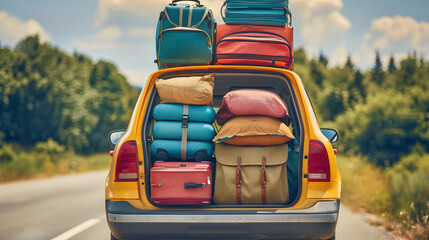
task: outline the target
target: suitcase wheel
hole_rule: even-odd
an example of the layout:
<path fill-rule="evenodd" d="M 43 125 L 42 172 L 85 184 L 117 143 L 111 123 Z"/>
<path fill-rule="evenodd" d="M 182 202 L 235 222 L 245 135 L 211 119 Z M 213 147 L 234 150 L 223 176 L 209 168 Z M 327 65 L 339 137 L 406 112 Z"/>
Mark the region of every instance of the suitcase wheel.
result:
<path fill-rule="evenodd" d="M 169 157 L 168 152 L 164 149 L 158 148 L 157 151 L 156 160 L 159 161 L 168 161 Z"/>
<path fill-rule="evenodd" d="M 203 161 L 207 161 L 207 150 L 205 149 L 202 149 L 198 150 L 195 154 L 195 161 L 199 162 Z"/>

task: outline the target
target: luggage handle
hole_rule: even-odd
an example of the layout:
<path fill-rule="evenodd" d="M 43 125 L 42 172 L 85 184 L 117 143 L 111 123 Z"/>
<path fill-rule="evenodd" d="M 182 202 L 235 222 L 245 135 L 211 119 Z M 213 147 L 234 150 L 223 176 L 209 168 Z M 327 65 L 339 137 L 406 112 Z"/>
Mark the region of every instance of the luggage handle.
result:
<path fill-rule="evenodd" d="M 173 4 L 178 3 L 176 2 L 187 1 L 191 1 L 197 3 L 198 5 L 202 5 L 201 4 L 199 0 L 173 0 L 172 3 Z"/>
<path fill-rule="evenodd" d="M 199 188 L 200 187 L 204 188 L 207 185 L 204 183 L 193 183 L 185 182 L 184 184 L 184 188 L 187 189 Z"/>
<path fill-rule="evenodd" d="M 224 10 L 223 10 L 226 6 L 227 5 L 227 1 L 225 1 L 222 6 L 220 10 L 220 13 L 222 18 L 225 23 L 227 22 L 225 20 L 226 18 L 224 14 Z"/>
<path fill-rule="evenodd" d="M 289 9 L 285 7 L 284 9 L 285 11 L 285 16 L 289 16 L 289 26 L 292 27 L 292 13 L 288 10 Z"/>

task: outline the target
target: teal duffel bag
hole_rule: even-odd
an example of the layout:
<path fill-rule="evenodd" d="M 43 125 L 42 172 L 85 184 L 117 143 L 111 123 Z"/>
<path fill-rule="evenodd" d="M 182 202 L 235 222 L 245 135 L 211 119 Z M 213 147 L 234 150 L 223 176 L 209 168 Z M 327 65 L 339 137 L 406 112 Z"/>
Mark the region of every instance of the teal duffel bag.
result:
<path fill-rule="evenodd" d="M 182 121 L 159 121 L 154 125 L 153 134 L 154 139 L 160 139 L 181 140 L 182 138 Z M 215 134 L 215 130 L 212 124 L 207 123 L 197 122 L 187 122 L 187 139 L 192 141 L 212 141 Z"/>
<path fill-rule="evenodd" d="M 288 6 L 289 0 L 226 0 L 223 5 L 221 9 L 221 14 L 225 23 L 228 24 L 251 25 L 280 26 L 292 26 L 292 18 L 291 13 Z"/>
<path fill-rule="evenodd" d="M 157 161 L 171 161 L 177 159 L 187 160 L 204 161 L 211 160 L 214 150 L 214 146 L 212 142 L 200 141 L 187 141 L 186 148 L 186 158 L 182 158 L 181 145 L 181 140 L 167 140 L 157 139 L 152 142 L 150 147 L 151 153 Z"/>
<path fill-rule="evenodd" d="M 180 4 L 175 3 L 185 0 L 174 0 L 172 4 L 167 5 L 160 15 L 157 28 L 156 48 L 158 68 L 160 69 L 170 67 L 193 65 L 205 65 L 211 63 L 213 54 L 213 47 L 216 23 L 213 18 L 213 12 L 200 4 L 199 0 L 193 0 L 198 5 Z"/>
<path fill-rule="evenodd" d="M 182 121 L 183 117 L 183 104 L 165 103 L 167 104 L 159 104 L 154 107 L 153 113 L 153 117 L 155 121 Z M 188 120 L 191 122 L 196 122 L 213 123 L 215 119 L 215 111 L 212 106 L 200 105 L 188 105 Z"/>

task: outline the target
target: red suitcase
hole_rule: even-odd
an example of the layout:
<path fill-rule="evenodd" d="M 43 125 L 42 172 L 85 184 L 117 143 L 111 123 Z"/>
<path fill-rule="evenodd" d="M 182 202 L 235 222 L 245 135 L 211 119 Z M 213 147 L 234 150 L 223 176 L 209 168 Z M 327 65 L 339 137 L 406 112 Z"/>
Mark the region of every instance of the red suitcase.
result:
<path fill-rule="evenodd" d="M 242 25 L 228 25 L 218 25 L 216 36 L 217 41 L 216 50 L 216 64 L 225 65 L 253 65 L 279 67 L 289 69 L 293 68 L 293 27 L 287 27 L 260 26 Z"/>
<path fill-rule="evenodd" d="M 150 171 L 151 177 L 151 200 L 158 205 L 210 205 L 212 197 L 212 162 L 155 162 Z"/>

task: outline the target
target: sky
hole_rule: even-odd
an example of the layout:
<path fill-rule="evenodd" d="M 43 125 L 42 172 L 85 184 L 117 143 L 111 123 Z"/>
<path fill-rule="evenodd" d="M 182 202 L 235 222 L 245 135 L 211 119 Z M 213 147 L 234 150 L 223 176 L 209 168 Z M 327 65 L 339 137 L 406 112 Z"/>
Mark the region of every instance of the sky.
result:
<path fill-rule="evenodd" d="M 38 33 L 42 41 L 47 42 L 69 53 L 77 52 L 85 54 L 94 60 L 104 59 L 113 62 L 134 86 L 142 87 L 151 73 L 157 70 L 155 61 L 155 31 L 159 13 L 170 0 L 33 0 L 0 0 L 0 45 L 12 48 L 27 35 Z M 375 50 L 379 52 L 386 66 L 389 57 L 393 55 L 398 60 L 413 52 L 429 60 L 429 0 L 411 0 L 405 1 L 393 0 L 290 0 L 290 8 L 293 14 L 294 48 L 304 47 L 310 57 L 317 57 L 321 52 L 328 57 L 330 66 L 343 65 L 349 55 L 360 69 L 365 70 L 374 66 Z M 202 4 L 212 9 L 219 25 L 223 23 L 219 11 L 224 0 L 201 0 Z"/>

